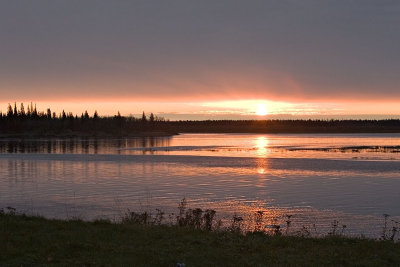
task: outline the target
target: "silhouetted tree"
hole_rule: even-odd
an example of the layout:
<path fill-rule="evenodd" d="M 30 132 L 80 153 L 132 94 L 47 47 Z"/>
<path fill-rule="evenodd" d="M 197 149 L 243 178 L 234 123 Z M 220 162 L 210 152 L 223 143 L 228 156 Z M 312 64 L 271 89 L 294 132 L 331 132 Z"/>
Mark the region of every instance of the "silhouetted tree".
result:
<path fill-rule="evenodd" d="M 26 116 L 24 105 L 25 104 L 21 103 L 20 114 L 21 117 L 23 118 L 27 117 Z"/>
<path fill-rule="evenodd" d="M 27 112 L 27 117 L 30 118 L 31 116 L 31 111 L 30 106 L 28 103 Z"/>
<path fill-rule="evenodd" d="M 13 110 L 11 105 L 10 104 L 9 102 L 7 112 L 7 116 L 8 118 L 12 118 L 13 116 Z"/>
<path fill-rule="evenodd" d="M 150 122 L 154 122 L 155 121 L 155 117 L 153 113 L 151 113 L 149 119 Z"/>
<path fill-rule="evenodd" d="M 32 112 L 32 117 L 37 118 L 38 116 L 36 105 L 36 103 Z"/>
<path fill-rule="evenodd" d="M 18 112 L 16 102 L 14 104 L 14 112 L 13 113 L 14 117 L 17 117 L 18 116 Z"/>
<path fill-rule="evenodd" d="M 93 119 L 98 119 L 98 113 L 96 109 L 93 116 Z"/>
<path fill-rule="evenodd" d="M 119 111 L 118 111 L 116 116 L 113 117 L 116 119 L 121 119 L 122 117 Z"/>
<path fill-rule="evenodd" d="M 51 119 L 51 115 L 52 115 L 50 108 L 48 108 L 47 111 L 47 119 Z"/>
<path fill-rule="evenodd" d="M 142 122 L 146 122 L 147 120 L 147 118 L 144 111 L 143 111 L 141 119 Z"/>

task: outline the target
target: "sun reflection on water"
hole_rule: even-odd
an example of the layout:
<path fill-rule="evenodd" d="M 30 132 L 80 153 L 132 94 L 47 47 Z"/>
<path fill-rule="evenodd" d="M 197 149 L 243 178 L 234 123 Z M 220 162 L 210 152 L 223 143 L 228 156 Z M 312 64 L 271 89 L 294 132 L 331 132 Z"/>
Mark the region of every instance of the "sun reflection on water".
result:
<path fill-rule="evenodd" d="M 263 136 L 258 136 L 255 140 L 255 142 L 256 154 L 259 159 L 257 161 L 257 173 L 259 174 L 263 174 L 267 173 L 267 165 L 265 160 L 268 156 L 269 152 L 268 149 L 269 141 L 267 137 Z"/>
<path fill-rule="evenodd" d="M 269 153 L 267 148 L 268 148 L 269 141 L 267 137 L 263 136 L 260 136 L 256 138 L 255 143 L 256 143 L 255 146 L 257 150 L 257 156 L 260 157 L 267 157 Z"/>

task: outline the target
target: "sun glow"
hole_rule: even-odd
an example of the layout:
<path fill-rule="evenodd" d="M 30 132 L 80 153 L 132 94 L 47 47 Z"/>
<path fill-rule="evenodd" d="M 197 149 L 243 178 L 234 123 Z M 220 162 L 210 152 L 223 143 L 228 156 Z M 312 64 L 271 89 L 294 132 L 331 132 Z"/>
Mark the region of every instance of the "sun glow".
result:
<path fill-rule="evenodd" d="M 256 115 L 260 116 L 264 116 L 268 114 L 267 105 L 264 103 L 261 103 L 257 104 L 257 106 Z"/>
<path fill-rule="evenodd" d="M 316 113 L 321 110 L 319 106 L 314 104 L 306 103 L 297 104 L 293 103 L 274 101 L 264 100 L 258 99 L 256 100 L 243 100 L 227 101 L 211 102 L 201 103 L 201 106 L 207 108 L 207 110 L 203 110 L 204 114 L 210 113 L 210 110 L 217 111 L 221 114 L 228 114 L 233 115 L 233 114 L 245 116 L 254 116 L 252 119 L 256 119 L 254 117 L 273 116 L 284 114 L 287 115 L 311 115 Z M 333 106 L 329 106 L 329 110 L 332 110 Z M 325 103 L 325 108 L 327 106 Z"/>

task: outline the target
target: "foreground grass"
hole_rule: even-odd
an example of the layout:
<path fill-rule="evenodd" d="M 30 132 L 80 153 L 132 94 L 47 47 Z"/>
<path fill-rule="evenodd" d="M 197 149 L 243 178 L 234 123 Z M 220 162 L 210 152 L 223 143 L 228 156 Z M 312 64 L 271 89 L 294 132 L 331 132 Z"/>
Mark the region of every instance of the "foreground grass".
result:
<path fill-rule="evenodd" d="M 30 266 L 34 265 L 89 266 L 175 266 L 179 263 L 183 263 L 187 266 L 291 266 L 327 266 L 331 265 L 372 266 L 400 266 L 400 244 L 387 241 L 378 241 L 362 239 L 353 239 L 338 237 L 314 238 L 307 238 L 280 236 L 269 236 L 258 233 L 253 233 L 245 235 L 223 231 L 207 231 L 175 226 L 152 226 L 129 223 L 117 224 L 104 221 L 93 222 L 52 220 L 36 217 L 2 214 L 0 218 L 0 266 Z"/>

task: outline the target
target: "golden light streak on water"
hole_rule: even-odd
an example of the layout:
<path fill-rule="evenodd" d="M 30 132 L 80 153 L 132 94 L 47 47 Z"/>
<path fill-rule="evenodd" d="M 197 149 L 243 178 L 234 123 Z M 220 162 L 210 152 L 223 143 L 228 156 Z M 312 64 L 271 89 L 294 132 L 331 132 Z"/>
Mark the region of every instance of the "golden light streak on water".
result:
<path fill-rule="evenodd" d="M 257 150 L 257 156 L 260 157 L 266 158 L 268 155 L 269 154 L 268 149 L 269 141 L 267 137 L 265 136 L 260 136 L 255 139 L 255 146 Z"/>

